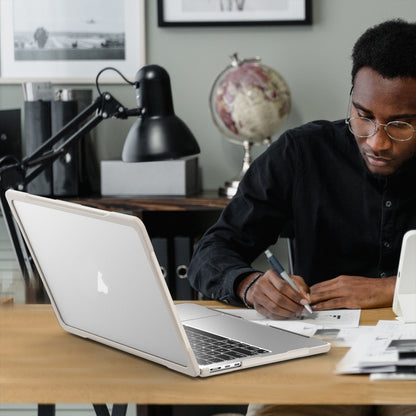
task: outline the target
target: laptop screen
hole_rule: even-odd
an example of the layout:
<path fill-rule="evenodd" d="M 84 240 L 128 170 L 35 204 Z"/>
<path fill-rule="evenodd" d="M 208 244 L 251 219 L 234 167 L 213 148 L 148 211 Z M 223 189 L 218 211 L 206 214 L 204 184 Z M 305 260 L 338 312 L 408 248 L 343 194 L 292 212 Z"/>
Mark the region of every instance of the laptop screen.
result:
<path fill-rule="evenodd" d="M 188 362 L 178 334 L 178 327 L 174 320 L 166 294 L 168 290 L 156 260 L 143 224 L 135 217 L 95 210 L 80 206 L 70 208 L 55 201 L 58 206 L 50 206 L 23 201 L 14 201 L 14 206 L 52 301 L 65 325 L 108 340 L 158 356 L 167 358 L 183 366 Z"/>

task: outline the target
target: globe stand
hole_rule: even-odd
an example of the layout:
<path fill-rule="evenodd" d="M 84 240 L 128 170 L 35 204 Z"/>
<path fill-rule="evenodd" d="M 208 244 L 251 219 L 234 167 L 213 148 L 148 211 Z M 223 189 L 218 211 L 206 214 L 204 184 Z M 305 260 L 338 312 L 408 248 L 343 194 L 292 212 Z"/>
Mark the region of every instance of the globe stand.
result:
<path fill-rule="evenodd" d="M 252 160 L 251 151 L 254 142 L 245 139 L 242 143 L 244 150 L 244 154 L 242 167 L 238 175 L 231 180 L 225 182 L 224 186 L 219 188 L 219 195 L 228 197 L 230 198 L 234 196 L 241 180 L 249 168 L 251 164 Z M 271 140 L 270 137 L 264 141 L 264 144 L 270 144 Z M 233 142 L 235 143 L 242 144 L 240 142 Z"/>

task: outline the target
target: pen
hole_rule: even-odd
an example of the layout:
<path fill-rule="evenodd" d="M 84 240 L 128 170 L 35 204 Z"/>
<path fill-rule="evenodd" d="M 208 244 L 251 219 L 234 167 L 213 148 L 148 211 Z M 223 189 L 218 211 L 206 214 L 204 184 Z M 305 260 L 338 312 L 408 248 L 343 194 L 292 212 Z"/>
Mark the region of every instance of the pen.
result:
<path fill-rule="evenodd" d="M 300 291 L 293 281 L 284 269 L 280 263 L 277 259 L 268 248 L 266 251 L 265 249 L 265 254 L 269 262 L 272 267 L 282 279 L 286 281 L 294 290 L 300 293 Z M 304 305 L 305 309 L 310 313 L 312 313 L 312 310 L 309 304 L 305 304 L 307 305 Z"/>

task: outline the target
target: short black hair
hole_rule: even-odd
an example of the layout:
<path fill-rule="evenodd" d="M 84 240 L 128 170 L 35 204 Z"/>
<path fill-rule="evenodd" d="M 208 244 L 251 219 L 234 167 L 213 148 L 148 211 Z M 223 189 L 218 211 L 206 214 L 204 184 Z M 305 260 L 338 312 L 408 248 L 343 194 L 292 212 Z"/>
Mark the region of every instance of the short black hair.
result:
<path fill-rule="evenodd" d="M 416 23 L 409 23 L 401 19 L 395 19 L 386 21 L 370 28 L 363 33 L 354 45 L 352 55 L 353 64 L 351 73 L 353 84 L 357 72 L 363 67 L 370 67 L 385 78 L 406 77 L 416 78 Z"/>

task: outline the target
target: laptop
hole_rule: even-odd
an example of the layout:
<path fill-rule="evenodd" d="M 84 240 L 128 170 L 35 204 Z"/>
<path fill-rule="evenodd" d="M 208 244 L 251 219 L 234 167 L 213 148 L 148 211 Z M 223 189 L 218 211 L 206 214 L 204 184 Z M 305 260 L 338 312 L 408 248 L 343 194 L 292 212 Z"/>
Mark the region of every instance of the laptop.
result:
<path fill-rule="evenodd" d="M 59 323 L 65 331 L 115 348 L 165 366 L 173 370 L 195 377 L 204 377 L 271 363 L 309 356 L 326 352 L 331 348 L 329 343 L 278 329 L 258 324 L 191 302 L 175 305 L 169 291 L 144 224 L 135 216 L 101 210 L 12 190 L 7 190 L 6 196 L 14 216 L 35 262 Z M 220 355 L 216 362 L 210 357 L 211 352 Z M 213 338 L 213 346 L 206 346 L 207 338 Z M 195 350 L 202 343 L 202 353 Z"/>

